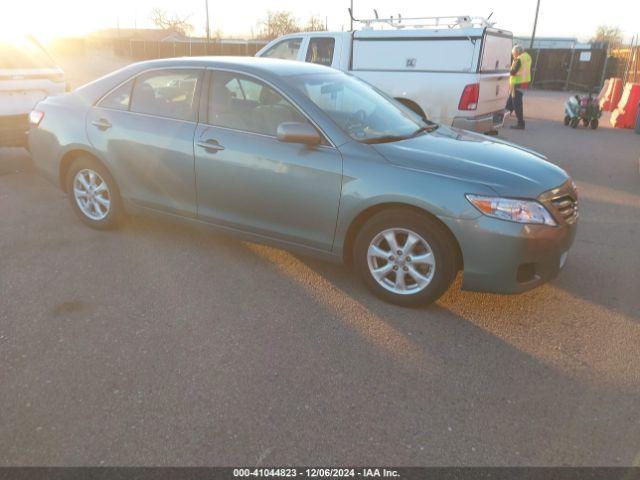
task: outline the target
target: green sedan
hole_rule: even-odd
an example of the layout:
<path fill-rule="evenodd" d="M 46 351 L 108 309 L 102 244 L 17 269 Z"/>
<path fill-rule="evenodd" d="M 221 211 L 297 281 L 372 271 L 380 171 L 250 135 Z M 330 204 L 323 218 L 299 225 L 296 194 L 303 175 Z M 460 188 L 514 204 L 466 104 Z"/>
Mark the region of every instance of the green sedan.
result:
<path fill-rule="evenodd" d="M 424 305 L 439 299 L 461 270 L 463 289 L 503 293 L 521 293 L 554 278 L 562 268 L 575 236 L 578 215 L 576 187 L 566 172 L 530 150 L 469 132 L 438 125 L 418 115 L 361 80 L 321 65 L 257 58 L 206 57 L 158 60 L 133 64 L 65 95 L 42 100 L 30 115 L 29 147 L 36 167 L 68 194 L 71 206 L 86 225 L 99 229 L 114 228 L 128 212 L 149 212 L 200 224 L 250 240 L 352 265 L 373 293 L 387 301 L 406 306 Z"/>

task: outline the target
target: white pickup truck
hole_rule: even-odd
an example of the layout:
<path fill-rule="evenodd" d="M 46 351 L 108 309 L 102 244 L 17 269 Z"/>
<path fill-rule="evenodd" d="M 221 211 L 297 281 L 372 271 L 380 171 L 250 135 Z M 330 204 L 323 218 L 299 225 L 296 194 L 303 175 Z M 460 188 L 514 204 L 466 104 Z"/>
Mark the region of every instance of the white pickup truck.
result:
<path fill-rule="evenodd" d="M 513 39 L 512 33 L 491 27 L 486 20 L 467 17 L 445 17 L 453 20 L 441 25 L 442 16 L 437 18 L 435 27 L 410 26 L 394 21 L 374 19 L 365 21 L 364 30 L 345 32 L 306 32 L 286 35 L 271 42 L 258 52 L 255 56 L 297 60 L 322 64 L 354 75 L 377 87 L 418 113 L 437 122 L 483 133 L 492 131 L 502 126 L 509 89 L 509 72 Z M 396 28 L 372 29 L 376 22 Z"/>

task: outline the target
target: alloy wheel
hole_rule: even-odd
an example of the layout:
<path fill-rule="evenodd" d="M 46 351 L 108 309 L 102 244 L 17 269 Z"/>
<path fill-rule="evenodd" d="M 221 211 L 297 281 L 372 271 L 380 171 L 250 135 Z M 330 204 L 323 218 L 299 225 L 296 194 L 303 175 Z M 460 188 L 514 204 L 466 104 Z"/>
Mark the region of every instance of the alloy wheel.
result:
<path fill-rule="evenodd" d="M 83 214 L 92 220 L 100 221 L 106 218 L 109 213 L 111 204 L 111 194 L 107 184 L 101 176 L 96 171 L 89 169 L 82 169 L 76 173 L 73 183 L 73 192 L 76 203 Z"/>
<path fill-rule="evenodd" d="M 410 230 L 401 228 L 393 228 L 382 231 L 374 237 L 369 246 L 367 253 L 367 261 L 371 275 L 380 286 L 393 293 L 403 295 L 411 295 L 422 291 L 432 282 L 435 272 L 436 264 L 433 252 L 428 242 L 420 235 Z"/>

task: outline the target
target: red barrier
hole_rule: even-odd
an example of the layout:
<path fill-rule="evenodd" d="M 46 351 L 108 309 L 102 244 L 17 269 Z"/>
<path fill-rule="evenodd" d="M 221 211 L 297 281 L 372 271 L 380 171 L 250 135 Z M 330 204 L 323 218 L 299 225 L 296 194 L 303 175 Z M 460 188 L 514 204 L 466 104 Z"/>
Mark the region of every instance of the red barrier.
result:
<path fill-rule="evenodd" d="M 617 128 L 634 128 L 638 110 L 638 104 L 640 101 L 640 83 L 627 83 L 625 87 L 619 103 L 617 107 L 613 112 L 611 116 L 611 125 Z"/>
<path fill-rule="evenodd" d="M 601 91 L 602 98 L 600 98 L 599 103 L 601 110 L 606 111 L 613 111 L 619 103 L 622 93 L 622 78 L 610 78 L 606 84 L 607 89 L 604 93 L 604 96 Z"/>

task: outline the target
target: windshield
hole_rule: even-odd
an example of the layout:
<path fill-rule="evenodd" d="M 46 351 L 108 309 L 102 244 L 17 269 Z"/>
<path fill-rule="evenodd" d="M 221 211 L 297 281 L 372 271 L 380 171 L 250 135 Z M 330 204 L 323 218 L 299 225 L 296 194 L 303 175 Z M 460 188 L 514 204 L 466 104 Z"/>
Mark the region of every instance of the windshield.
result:
<path fill-rule="evenodd" d="M 432 122 L 426 121 L 412 111 L 389 98 L 366 83 L 350 75 L 326 73 L 320 74 L 304 75 L 293 77 L 291 83 L 300 90 L 346 132 L 354 139 L 363 143 L 379 143 L 400 140 L 437 128 Z"/>

